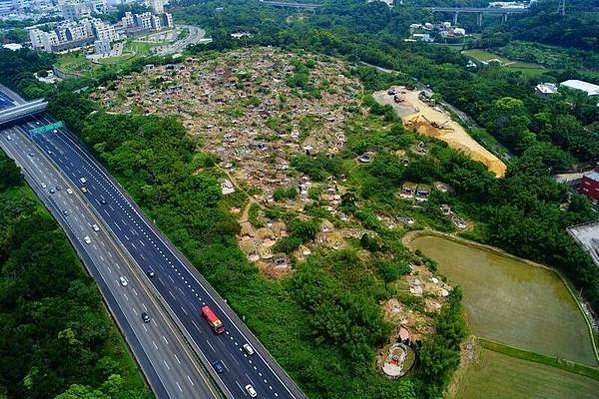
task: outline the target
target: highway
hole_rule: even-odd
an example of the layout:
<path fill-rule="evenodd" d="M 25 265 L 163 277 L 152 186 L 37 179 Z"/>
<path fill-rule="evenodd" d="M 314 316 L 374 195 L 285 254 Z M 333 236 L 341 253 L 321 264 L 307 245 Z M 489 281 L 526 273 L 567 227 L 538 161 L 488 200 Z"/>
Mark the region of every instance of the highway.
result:
<path fill-rule="evenodd" d="M 217 398 L 221 397 L 189 347 L 183 341 L 178 331 L 163 308 L 148 291 L 149 278 L 139 272 L 129 256 L 112 237 L 101 219 L 97 218 L 80 189 L 66 178 L 41 149 L 28 139 L 25 133 L 17 126 L 0 131 L 0 146 L 19 166 L 28 182 L 65 231 L 90 274 L 96 281 L 110 311 L 115 319 L 157 398 Z M 146 324 L 142 319 L 142 312 L 146 312 L 151 318 Z M 121 277 L 127 280 L 127 286 L 122 286 Z"/>
<path fill-rule="evenodd" d="M 13 101 L 7 96 L 1 92 L 0 93 L 0 110 L 2 110 L 11 107 L 15 105 Z"/>
<path fill-rule="evenodd" d="M 156 228 L 122 189 L 69 132 L 62 130 L 34 135 L 31 138 L 69 179 L 74 186 L 85 186 L 87 190 L 86 198 L 90 205 L 136 262 L 142 274 L 153 270 L 157 276 L 150 280 L 177 324 L 187 337 L 195 351 L 210 364 L 218 360 L 224 364 L 225 371 L 218 375 L 226 388 L 224 393 L 233 398 L 250 397 L 244 386 L 251 384 L 255 389 L 259 398 L 304 398 L 303 394 L 226 303 L 187 260 Z M 226 329 L 224 334 L 216 335 L 201 316 L 200 309 L 203 305 L 209 305 L 221 319 Z M 46 115 L 20 125 L 26 131 L 52 122 Z M 241 347 L 248 342 L 255 350 L 254 355 L 248 355 Z M 86 183 L 82 184 L 80 178 L 86 179 Z"/>

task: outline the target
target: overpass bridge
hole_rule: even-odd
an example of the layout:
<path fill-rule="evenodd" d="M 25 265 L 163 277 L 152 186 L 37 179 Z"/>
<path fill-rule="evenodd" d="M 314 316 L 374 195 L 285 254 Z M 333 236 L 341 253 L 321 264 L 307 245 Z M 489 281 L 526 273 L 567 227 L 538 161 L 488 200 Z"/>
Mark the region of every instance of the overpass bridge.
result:
<path fill-rule="evenodd" d="M 33 101 L 27 102 L 20 104 L 1 110 L 0 111 L 0 127 L 27 117 L 32 116 L 38 114 L 47 110 L 48 104 L 44 99 L 38 99 Z"/>
<path fill-rule="evenodd" d="M 272 1 L 268 1 L 260 0 L 261 3 L 274 7 L 279 8 L 306 9 L 304 10 L 314 11 L 318 8 L 322 6 L 322 4 L 314 3 L 298 3 L 288 2 Z"/>
<path fill-rule="evenodd" d="M 508 15 L 513 14 L 520 14 L 528 12 L 528 8 L 505 8 L 489 7 L 485 8 L 467 7 L 427 7 L 428 10 L 434 13 L 448 13 L 453 14 L 453 20 L 454 26 L 458 21 L 458 17 L 460 13 L 470 13 L 477 14 L 477 21 L 479 26 L 481 26 L 483 14 L 494 14 L 503 15 L 504 22 L 508 20 Z"/>

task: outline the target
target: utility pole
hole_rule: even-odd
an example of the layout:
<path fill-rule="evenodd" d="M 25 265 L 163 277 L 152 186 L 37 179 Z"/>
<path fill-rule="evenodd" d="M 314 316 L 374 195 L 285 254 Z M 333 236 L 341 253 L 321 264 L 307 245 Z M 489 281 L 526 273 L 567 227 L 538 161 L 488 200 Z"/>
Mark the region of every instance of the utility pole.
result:
<path fill-rule="evenodd" d="M 559 0 L 557 12 L 562 16 L 565 16 L 565 0 Z"/>

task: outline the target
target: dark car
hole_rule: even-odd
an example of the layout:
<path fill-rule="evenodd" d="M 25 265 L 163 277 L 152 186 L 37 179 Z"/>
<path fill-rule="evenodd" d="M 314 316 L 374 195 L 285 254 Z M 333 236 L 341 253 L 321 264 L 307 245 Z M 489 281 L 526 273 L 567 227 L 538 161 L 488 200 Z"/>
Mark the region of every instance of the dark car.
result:
<path fill-rule="evenodd" d="M 144 323 L 149 323 L 150 321 L 151 320 L 149 315 L 145 312 L 143 312 L 142 314 L 141 312 L 142 321 L 143 319 Z"/>
<path fill-rule="evenodd" d="M 100 202 L 100 204 L 105 205 L 106 203 L 107 202 L 103 199 L 101 199 Z"/>
<path fill-rule="evenodd" d="M 221 360 L 218 360 L 214 362 L 213 361 L 212 365 L 215 371 L 220 374 L 221 372 L 222 374 L 225 370 L 224 365 Z"/>
<path fill-rule="evenodd" d="M 147 273 L 148 277 L 152 278 L 155 277 L 155 273 L 151 270 L 148 270 Z"/>
<path fill-rule="evenodd" d="M 67 210 L 63 210 L 63 213 L 65 216 L 68 215 L 69 211 Z"/>
<path fill-rule="evenodd" d="M 56 186 L 56 191 L 61 191 L 61 187 L 60 186 Z"/>
<path fill-rule="evenodd" d="M 54 194 L 55 193 L 55 189 L 54 188 L 50 188 L 49 192 L 50 194 Z"/>
<path fill-rule="evenodd" d="M 33 152 L 29 152 L 28 156 L 29 155 L 31 157 L 35 156 L 34 155 L 34 153 Z"/>

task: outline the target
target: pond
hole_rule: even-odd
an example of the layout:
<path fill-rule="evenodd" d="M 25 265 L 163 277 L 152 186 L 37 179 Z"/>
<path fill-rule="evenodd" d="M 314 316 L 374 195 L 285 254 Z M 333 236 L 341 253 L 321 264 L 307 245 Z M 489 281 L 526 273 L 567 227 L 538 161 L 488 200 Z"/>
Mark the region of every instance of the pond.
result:
<path fill-rule="evenodd" d="M 468 321 L 474 334 L 521 348 L 556 356 L 593 366 L 597 366 L 588 329 L 584 317 L 564 283 L 556 273 L 492 251 L 475 245 L 469 245 L 438 236 L 421 236 L 414 239 L 410 246 L 414 249 L 420 249 L 424 254 L 438 262 L 440 273 L 446 276 L 451 284 L 460 285 L 464 292 L 464 305 Z"/>

